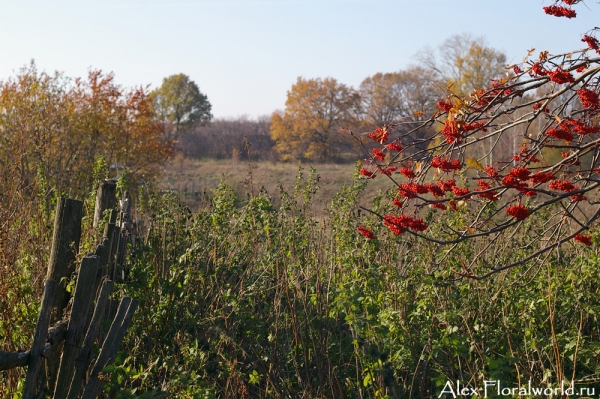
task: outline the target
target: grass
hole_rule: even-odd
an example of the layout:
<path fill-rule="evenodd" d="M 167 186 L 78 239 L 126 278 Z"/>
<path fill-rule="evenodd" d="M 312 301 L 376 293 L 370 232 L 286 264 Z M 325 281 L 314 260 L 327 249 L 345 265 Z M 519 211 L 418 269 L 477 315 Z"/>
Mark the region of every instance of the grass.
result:
<path fill-rule="evenodd" d="M 311 167 L 315 168 L 319 177 L 319 189 L 313 203 L 313 211 L 316 216 L 323 216 L 326 212 L 326 207 L 343 185 L 349 185 L 352 181 L 355 164 L 307 164 L 293 163 L 253 162 L 230 160 L 200 160 L 180 157 L 167 166 L 162 177 L 159 182 L 159 189 L 177 191 L 181 200 L 187 203 L 195 211 L 210 201 L 217 186 L 223 180 L 234 189 L 238 196 L 244 197 L 251 193 L 256 194 L 262 189 L 278 204 L 280 187 L 291 193 L 299 170 L 303 168 L 304 173 L 308 173 Z M 360 200 L 360 204 L 370 204 L 379 190 L 385 190 L 391 187 L 390 181 L 381 177 L 369 182 L 370 187 Z"/>

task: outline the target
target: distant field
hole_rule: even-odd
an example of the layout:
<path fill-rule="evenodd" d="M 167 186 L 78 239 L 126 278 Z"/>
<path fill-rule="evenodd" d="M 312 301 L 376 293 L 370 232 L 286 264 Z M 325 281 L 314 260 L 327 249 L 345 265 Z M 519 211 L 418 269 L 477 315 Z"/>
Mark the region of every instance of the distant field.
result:
<path fill-rule="evenodd" d="M 319 188 L 314 203 L 316 214 L 324 214 L 326 206 L 343 185 L 351 183 L 355 164 L 318 164 L 314 165 L 291 163 L 253 162 L 249 166 L 248 162 L 229 160 L 197 160 L 186 158 L 179 158 L 169 165 L 159 183 L 161 188 L 175 190 L 179 193 L 181 199 L 189 204 L 194 210 L 202 206 L 212 198 L 213 191 L 223 179 L 228 184 L 241 196 L 245 196 L 253 190 L 255 194 L 263 187 L 271 197 L 278 201 L 280 184 L 288 192 L 292 191 L 294 182 L 300 167 L 304 168 L 303 173 L 307 177 L 312 165 L 319 176 Z M 389 183 L 386 179 L 380 178 L 369 182 L 370 186 L 360 202 L 367 203 L 373 199 L 379 189 L 386 189 L 390 187 Z M 252 170 L 252 189 L 250 185 L 250 166 Z"/>

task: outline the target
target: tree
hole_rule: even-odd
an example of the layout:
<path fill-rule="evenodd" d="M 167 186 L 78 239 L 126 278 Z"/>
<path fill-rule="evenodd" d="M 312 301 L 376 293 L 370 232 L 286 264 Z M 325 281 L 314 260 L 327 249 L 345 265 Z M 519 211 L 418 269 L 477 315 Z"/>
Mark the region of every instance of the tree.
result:
<path fill-rule="evenodd" d="M 487 46 L 483 38 L 472 38 L 469 34 L 453 35 L 443 42 L 438 48 L 437 52 L 429 48 L 417 56 L 423 66 L 430 69 L 436 76 L 437 80 L 442 83 L 441 87 L 448 86 L 455 94 L 463 96 L 468 95 L 476 89 L 487 87 L 493 79 L 502 78 L 505 74 L 506 55 L 493 48 Z"/>
<path fill-rule="evenodd" d="M 581 39 L 588 47 L 565 54 L 552 55 L 546 50 L 533 57 L 533 49 L 520 64 L 506 66 L 504 76 L 488 81 L 489 76 L 472 80 L 485 86 L 464 87 L 466 71 L 454 53 L 447 53 L 444 62 L 460 70 L 445 96 L 438 101 L 438 110 L 413 129 L 438 127 L 427 148 L 414 153 L 406 153 L 399 144 L 397 134 L 387 126 L 379 127 L 367 136 L 379 145 L 370 152 L 360 172 L 369 179 L 383 174 L 395 188 L 388 207 L 378 212 L 364 208 L 378 218 L 394 235 L 409 234 L 438 245 L 440 267 L 451 257 L 463 257 L 451 268 L 455 276 L 479 279 L 519 265 L 532 265 L 545 260 L 564 243 L 592 245 L 592 235 L 586 233 L 600 218 L 600 204 L 595 197 L 600 184 L 600 57 L 600 41 L 589 31 Z M 471 150 L 485 140 L 491 140 L 494 148 L 506 136 L 520 141 L 518 147 L 504 159 L 492 159 Z M 563 0 L 543 9 L 548 14 L 571 18 L 575 16 L 574 6 L 579 2 Z M 468 255 L 456 255 L 465 240 L 480 240 L 480 251 Z M 502 244 L 518 235 L 522 241 L 522 251 L 502 253 Z M 430 231 L 427 220 L 443 216 L 448 222 L 437 231 Z M 491 54 L 471 44 L 466 59 L 479 53 Z M 361 226 L 359 230 L 366 238 L 373 238 L 373 232 Z M 490 66 L 504 58 L 492 56 Z M 472 77 L 484 76 L 473 68 Z M 560 151 L 560 157 L 549 156 Z M 363 136 L 354 136 L 360 142 Z"/>
<path fill-rule="evenodd" d="M 434 110 L 437 99 L 435 95 L 436 87 L 431 71 L 422 67 L 412 67 L 408 69 L 390 73 L 378 73 L 363 80 L 359 88 L 364 116 L 368 122 L 377 125 L 390 124 L 395 121 L 417 120 L 419 114 Z"/>
<path fill-rule="evenodd" d="M 163 122 L 172 126 L 175 134 L 179 134 L 184 130 L 192 129 L 196 124 L 203 124 L 209 122 L 212 118 L 211 109 L 211 105 L 206 95 L 201 93 L 196 83 L 190 79 L 187 75 L 180 73 L 163 79 L 161 87 L 156 89 L 150 94 L 154 101 L 157 113 Z"/>
<path fill-rule="evenodd" d="M 344 148 L 351 148 L 353 144 L 339 131 L 343 127 L 352 126 L 358 123 L 360 110 L 360 96 L 356 91 L 332 78 L 320 79 L 307 79 L 299 78 L 287 94 L 286 107 L 284 113 L 276 113 L 272 115 L 271 136 L 276 144 L 276 149 L 283 160 L 300 159 L 320 162 L 333 161 L 339 159 Z"/>
<path fill-rule="evenodd" d="M 113 74 L 105 74 L 99 70 L 91 71 L 86 79 L 69 79 L 60 74 L 39 73 L 33 64 L 29 67 L 22 69 L 17 76 L 0 83 L 0 171 L 10 171 L 26 189 L 37 176 L 43 176 L 49 193 L 69 193 L 74 196 L 83 195 L 90 187 L 94 165 L 98 157 L 103 157 L 109 166 L 113 166 L 112 177 L 117 173 L 127 173 L 131 182 L 153 179 L 159 172 L 159 167 L 173 155 L 173 142 L 164 137 L 162 127 L 157 118 L 146 90 L 142 88 L 124 89 L 115 83 Z"/>

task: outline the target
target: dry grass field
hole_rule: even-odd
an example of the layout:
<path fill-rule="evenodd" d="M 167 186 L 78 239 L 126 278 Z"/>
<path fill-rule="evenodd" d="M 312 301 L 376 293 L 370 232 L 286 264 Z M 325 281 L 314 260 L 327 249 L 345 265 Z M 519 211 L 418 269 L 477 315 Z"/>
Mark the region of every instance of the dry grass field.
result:
<path fill-rule="evenodd" d="M 319 190 L 316 195 L 313 206 L 316 215 L 324 215 L 327 204 L 343 185 L 351 183 L 355 164 L 308 164 L 261 162 L 250 162 L 238 160 L 200 160 L 180 157 L 167 166 L 158 186 L 163 189 L 176 191 L 180 195 L 180 199 L 188 203 L 192 209 L 197 209 L 209 202 L 214 190 L 221 181 L 225 181 L 241 198 L 252 193 L 257 194 L 262 188 L 278 203 L 280 187 L 291 193 L 298 172 L 302 167 L 305 178 L 310 172 L 310 168 L 314 167 L 319 178 Z M 375 196 L 380 189 L 384 190 L 390 187 L 390 183 L 386 179 L 380 178 L 369 182 L 369 188 L 362 198 L 360 203 L 369 203 Z"/>

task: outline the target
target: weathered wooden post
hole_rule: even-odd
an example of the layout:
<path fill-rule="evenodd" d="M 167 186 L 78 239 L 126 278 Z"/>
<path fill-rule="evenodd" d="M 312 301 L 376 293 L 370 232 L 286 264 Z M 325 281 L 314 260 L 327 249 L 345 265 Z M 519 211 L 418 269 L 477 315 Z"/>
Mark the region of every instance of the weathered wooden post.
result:
<path fill-rule="evenodd" d="M 115 230 L 118 213 L 118 211 L 114 209 L 111 209 L 111 211 L 107 225 L 105 227 L 103 237 L 108 239 L 111 240 L 113 236 L 114 230 Z"/>
<path fill-rule="evenodd" d="M 52 307 L 51 307 L 53 298 L 56 294 L 59 285 L 54 280 L 47 280 L 45 284 L 44 293 L 33 342 L 29 357 L 26 381 L 23 393 L 23 399 L 32 399 L 36 397 L 42 381 L 38 379 L 43 366 L 43 359 L 42 355 L 44 346 L 48 335 L 48 330 Z"/>
<path fill-rule="evenodd" d="M 116 204 L 116 194 L 117 182 L 114 180 L 103 180 L 99 185 L 96 200 L 94 216 L 93 223 L 93 227 L 96 228 L 98 227 L 99 223 L 102 219 L 104 211 L 110 209 L 114 208 Z"/>
<path fill-rule="evenodd" d="M 75 259 L 78 251 L 81 234 L 81 226 L 83 202 L 71 199 L 61 198 L 57 201 L 53 238 L 46 280 L 56 281 L 59 285 L 51 301 L 51 314 L 49 323 L 53 324 L 63 318 L 63 313 L 68 303 L 69 295 L 64 284 L 62 284 L 62 278 L 69 279 L 75 271 Z M 60 351 L 56 351 L 46 358 L 46 373 L 49 387 L 53 390 L 60 359 Z"/>
<path fill-rule="evenodd" d="M 88 324 L 88 328 L 79 356 L 76 361 L 76 367 L 67 399 L 75 399 L 79 394 L 83 386 L 85 374 L 89 366 L 89 358 L 93 343 L 97 335 L 101 320 L 103 316 L 105 308 L 107 304 L 109 295 L 111 294 L 114 286 L 113 282 L 109 280 L 104 280 L 98 297 L 91 321 Z"/>
<path fill-rule="evenodd" d="M 129 297 L 123 297 L 121 301 L 106 338 L 94 365 L 91 372 L 89 379 L 83 394 L 83 399 L 93 399 L 97 397 L 103 383 L 100 377 L 101 370 L 113 361 L 116 355 L 118 349 L 132 320 L 135 311 L 139 303 L 138 299 L 133 299 Z"/>
<path fill-rule="evenodd" d="M 96 291 L 92 292 L 94 287 L 99 267 L 99 258 L 95 256 L 84 257 L 82 262 L 77 280 L 73 304 L 66 335 L 65 345 L 60 364 L 60 368 L 54 392 L 54 398 L 59 399 L 66 399 L 75 371 L 76 361 L 83 343 L 87 329 L 88 314 L 92 309 L 92 305 Z"/>

